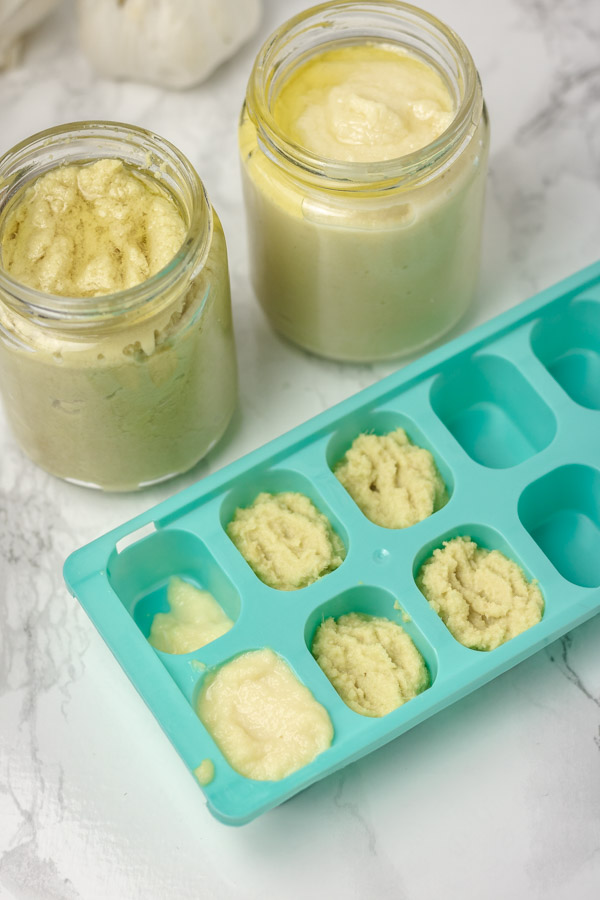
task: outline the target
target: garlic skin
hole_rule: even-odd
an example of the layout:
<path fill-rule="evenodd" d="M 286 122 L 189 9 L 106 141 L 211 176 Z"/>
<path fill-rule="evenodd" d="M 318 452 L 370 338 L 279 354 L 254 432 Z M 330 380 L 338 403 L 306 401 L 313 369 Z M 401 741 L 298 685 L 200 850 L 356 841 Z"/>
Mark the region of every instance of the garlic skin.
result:
<path fill-rule="evenodd" d="M 0 70 L 12 67 L 18 63 L 21 55 L 22 45 L 22 40 L 25 34 L 47 16 L 60 0 L 1 0 L 0 5 Z"/>
<path fill-rule="evenodd" d="M 181 89 L 187 88 L 203 80 L 221 63 L 233 55 L 242 44 L 256 31 L 262 11 L 262 0 L 78 0 L 78 13 L 80 40 L 88 59 L 99 72 L 108 77 L 149 82 L 163 87 Z"/>

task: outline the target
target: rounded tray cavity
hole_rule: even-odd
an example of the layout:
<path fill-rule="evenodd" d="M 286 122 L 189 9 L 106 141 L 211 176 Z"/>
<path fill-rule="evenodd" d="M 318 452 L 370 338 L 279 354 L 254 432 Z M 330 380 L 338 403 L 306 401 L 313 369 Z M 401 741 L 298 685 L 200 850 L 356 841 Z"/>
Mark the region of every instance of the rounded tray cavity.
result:
<path fill-rule="evenodd" d="M 531 345 L 535 354 L 573 401 L 587 408 L 600 410 L 600 302 L 583 298 L 575 301 L 551 317 L 539 320 L 532 332 Z"/>
<path fill-rule="evenodd" d="M 481 355 L 468 359 L 459 359 L 436 379 L 432 386 L 430 398 L 434 411 L 470 457 L 482 465 L 493 468 L 507 468 L 517 465 L 545 448 L 553 440 L 556 430 L 556 421 L 553 413 L 517 368 L 506 359 L 491 355 Z"/>
<path fill-rule="evenodd" d="M 577 585 L 584 587 L 600 587 L 600 471 L 583 465 L 568 465 L 553 470 L 526 487 L 519 500 L 518 511 L 522 523 L 545 554 L 564 578 Z"/>
<path fill-rule="evenodd" d="M 113 589 L 140 629 L 143 635 L 148 638 L 154 614 L 168 612 L 167 588 L 171 576 L 178 576 L 199 588 L 210 592 L 232 621 L 236 621 L 240 613 L 241 603 L 239 594 L 228 577 L 216 562 L 204 542 L 192 533 L 176 529 L 163 529 L 156 532 L 126 548 L 119 553 L 115 550 L 109 559 L 107 569 L 108 579 Z"/>

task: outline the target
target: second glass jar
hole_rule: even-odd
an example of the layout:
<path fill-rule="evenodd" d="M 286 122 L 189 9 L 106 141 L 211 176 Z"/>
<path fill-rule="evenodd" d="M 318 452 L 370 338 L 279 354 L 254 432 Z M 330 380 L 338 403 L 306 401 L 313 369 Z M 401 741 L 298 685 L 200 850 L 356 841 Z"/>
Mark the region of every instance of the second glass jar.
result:
<path fill-rule="evenodd" d="M 433 16 L 405 3 L 335 0 L 297 15 L 271 36 L 260 51 L 251 75 L 241 119 L 239 136 L 253 284 L 260 303 L 276 331 L 313 353 L 342 361 L 376 361 L 412 353 L 441 337 L 465 314 L 473 299 L 479 266 L 481 230 L 489 139 L 489 127 L 480 82 L 470 53 L 457 35 Z M 334 47 L 377 42 L 397 45 L 433 67 L 442 77 L 454 99 L 455 115 L 449 127 L 431 144 L 404 156 L 379 162 L 343 162 L 321 157 L 288 140 L 273 115 L 273 104 L 287 78 L 308 59 Z"/>

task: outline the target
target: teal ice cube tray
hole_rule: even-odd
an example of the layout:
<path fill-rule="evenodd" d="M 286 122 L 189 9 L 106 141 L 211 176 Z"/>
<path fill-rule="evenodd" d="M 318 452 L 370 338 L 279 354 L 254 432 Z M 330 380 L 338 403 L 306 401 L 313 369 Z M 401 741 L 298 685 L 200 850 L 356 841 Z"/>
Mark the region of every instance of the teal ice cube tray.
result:
<path fill-rule="evenodd" d="M 191 771 L 207 758 L 215 764 L 214 780 L 203 788 L 211 813 L 229 824 L 243 824 L 324 776 L 384 744 L 517 663 L 596 613 L 600 606 L 600 262 L 432 353 L 165 501 L 72 554 L 65 563 L 65 579 Z M 329 713 L 335 732 L 331 746 L 310 764 L 278 782 L 253 781 L 233 771 L 194 711 L 195 698 L 205 673 L 243 652 L 267 646 L 278 652 Z M 415 576 L 423 562 L 446 538 L 468 534 L 480 545 L 501 550 L 540 583 L 546 606 L 540 623 L 489 653 L 468 649 L 456 641 L 416 587 Z M 380 719 L 362 717 L 344 704 L 310 653 L 311 640 L 321 619 L 352 611 L 386 616 L 403 624 L 423 655 L 431 672 L 432 687 Z M 347 558 L 337 570 L 302 590 L 281 593 L 260 582 L 224 531 L 236 507 L 248 505 L 260 491 L 301 491 L 326 514 L 347 546 Z M 431 450 L 448 487 L 450 502 L 431 517 L 405 530 L 387 530 L 367 521 L 331 471 L 359 432 L 385 433 L 402 425 L 414 442 Z M 179 657 L 154 650 L 146 640 L 154 613 L 166 610 L 166 584 L 174 574 L 211 591 L 235 623 L 228 633 L 196 652 Z"/>

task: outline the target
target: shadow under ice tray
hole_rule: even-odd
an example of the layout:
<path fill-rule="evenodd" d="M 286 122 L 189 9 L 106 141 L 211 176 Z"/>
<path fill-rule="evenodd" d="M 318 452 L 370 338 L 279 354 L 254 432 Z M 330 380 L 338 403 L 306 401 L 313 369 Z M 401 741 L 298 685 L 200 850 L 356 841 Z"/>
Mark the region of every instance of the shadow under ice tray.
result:
<path fill-rule="evenodd" d="M 192 772 L 207 758 L 214 764 L 214 779 L 203 787 L 211 813 L 226 823 L 243 824 L 312 783 L 385 743 L 520 661 L 596 613 L 600 607 L 600 262 L 432 353 L 167 500 L 72 554 L 65 564 L 65 580 Z M 334 729 L 333 744 L 310 764 L 279 781 L 258 781 L 243 777 L 230 766 L 195 713 L 195 700 L 205 674 L 245 651 L 266 647 L 280 655 L 329 713 Z M 417 588 L 415 578 L 421 564 L 443 541 L 457 535 L 469 535 L 481 546 L 502 551 L 539 582 L 546 606 L 541 622 L 490 652 L 472 651 L 457 642 Z M 424 657 L 433 682 L 427 690 L 382 718 L 366 718 L 346 706 L 309 652 L 315 629 L 324 618 L 353 611 L 384 616 L 403 625 Z M 224 531 L 237 506 L 248 506 L 260 492 L 298 491 L 307 495 L 328 518 L 346 545 L 347 557 L 338 569 L 309 586 L 293 592 L 277 591 L 260 582 Z M 367 520 L 331 471 L 360 432 L 386 433 L 398 427 L 433 454 L 448 489 L 449 503 L 428 518 L 404 530 L 386 530 Z M 167 610 L 166 585 L 174 574 L 212 592 L 234 623 L 229 632 L 197 651 L 179 657 L 152 649 L 147 638 L 154 613 Z"/>

